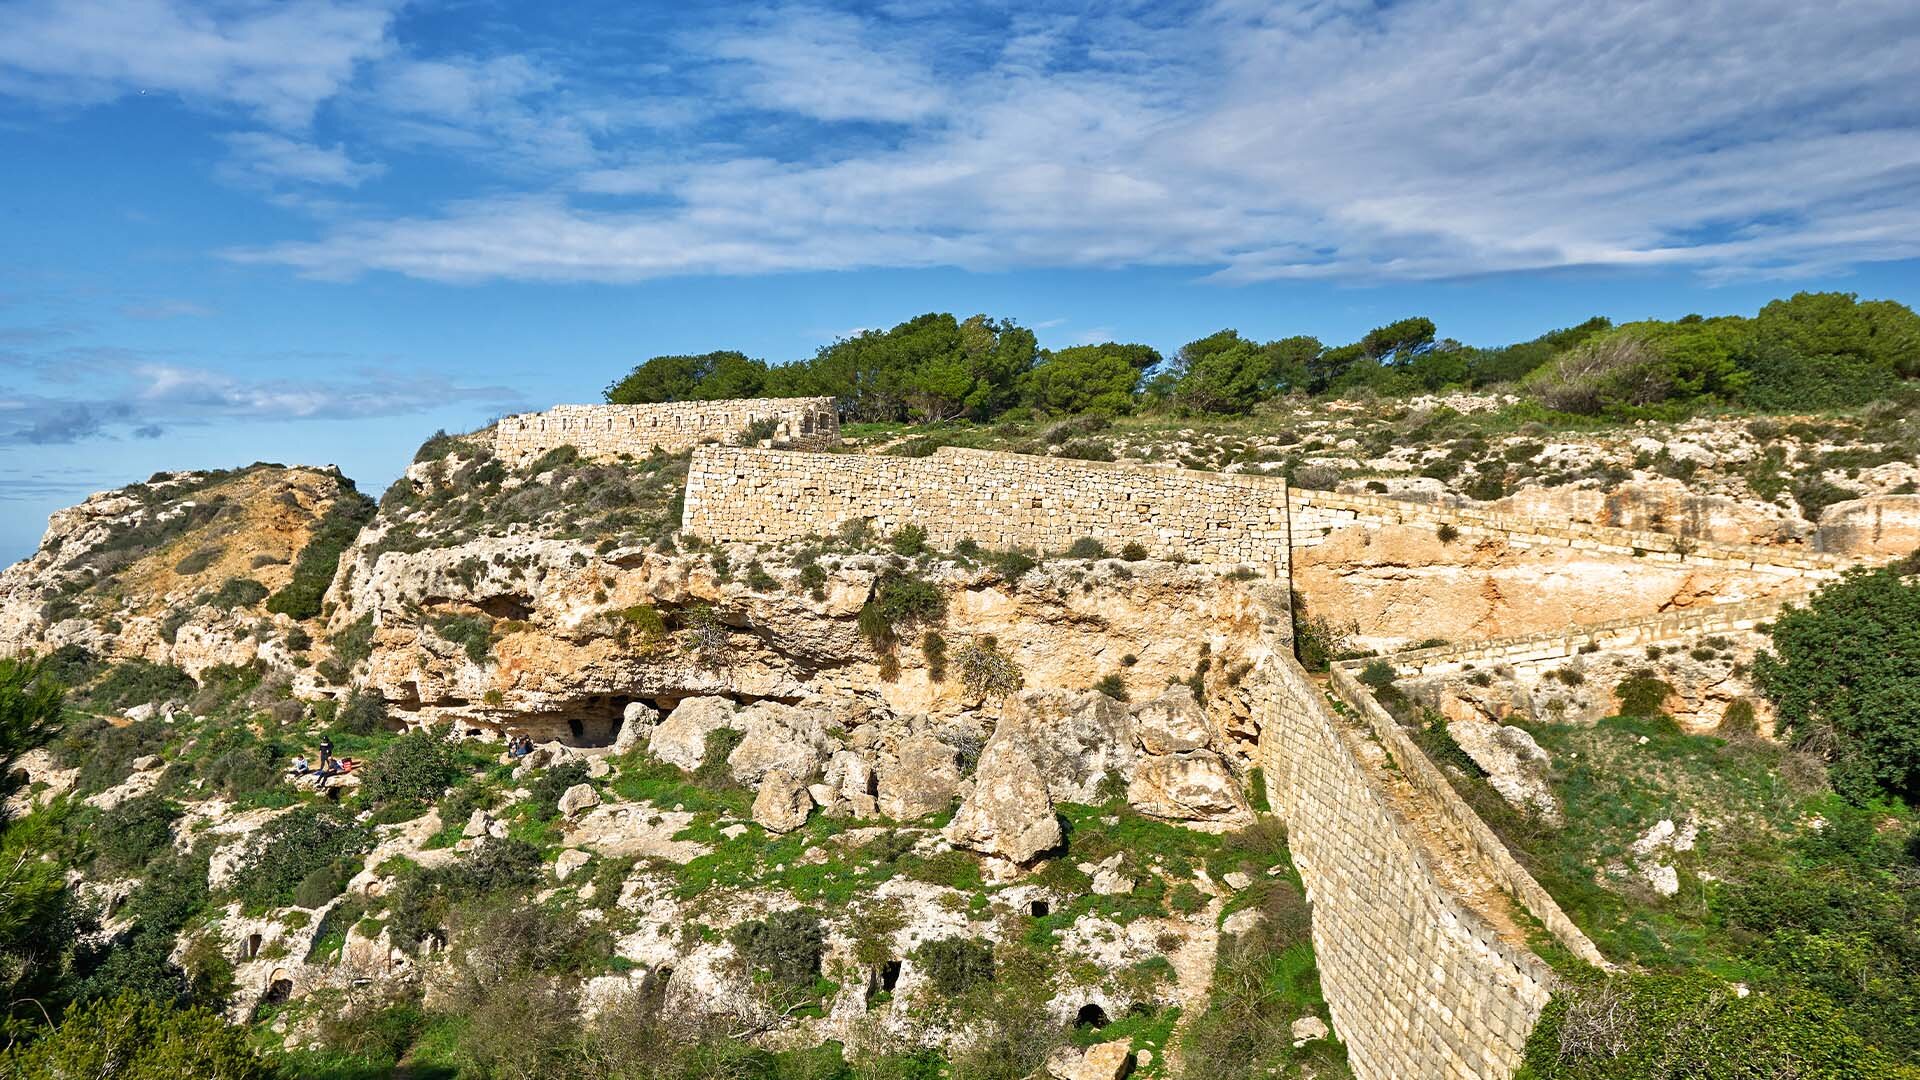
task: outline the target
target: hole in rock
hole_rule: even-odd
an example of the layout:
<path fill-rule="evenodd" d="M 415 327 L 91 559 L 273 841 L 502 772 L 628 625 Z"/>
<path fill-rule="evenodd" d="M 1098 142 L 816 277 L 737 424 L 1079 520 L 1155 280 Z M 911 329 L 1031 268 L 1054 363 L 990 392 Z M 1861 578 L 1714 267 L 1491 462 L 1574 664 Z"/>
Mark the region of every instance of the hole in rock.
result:
<path fill-rule="evenodd" d="M 250 960 L 258 956 L 262 943 L 262 935 L 258 933 L 253 933 L 246 938 L 243 948 L 243 959 Z"/>
<path fill-rule="evenodd" d="M 263 1009 L 284 1004 L 289 1001 L 292 995 L 293 985 L 292 980 L 285 978 L 277 978 L 270 983 L 256 1006 L 256 1010 Z"/>
<path fill-rule="evenodd" d="M 1088 1003 L 1081 1008 L 1076 1015 L 1074 1024 L 1076 1028 L 1097 1030 L 1104 1027 L 1109 1023 L 1109 1019 L 1103 1008 L 1096 1003 Z"/>
<path fill-rule="evenodd" d="M 1045 917 L 1050 914 L 1050 904 L 1044 900 L 1034 900 L 1029 903 L 1029 913 L 1032 917 L 1039 918 Z"/>
<path fill-rule="evenodd" d="M 902 961 L 896 959 L 887 961 L 881 968 L 881 990 L 891 992 L 896 988 L 902 969 Z"/>

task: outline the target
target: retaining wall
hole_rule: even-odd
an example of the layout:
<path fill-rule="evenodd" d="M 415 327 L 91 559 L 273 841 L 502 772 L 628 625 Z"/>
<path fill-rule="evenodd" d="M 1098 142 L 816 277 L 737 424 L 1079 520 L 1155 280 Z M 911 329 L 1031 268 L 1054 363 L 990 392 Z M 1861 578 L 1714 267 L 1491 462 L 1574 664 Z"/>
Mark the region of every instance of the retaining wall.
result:
<path fill-rule="evenodd" d="M 1355 525 L 1452 525 L 1464 540 L 1499 539 L 1516 548 L 1557 547 L 1644 559 L 1652 563 L 1694 563 L 1779 577 L 1834 576 L 1857 560 L 1829 554 L 1769 546 L 1731 544 L 1685 538 L 1669 534 L 1571 523 L 1555 524 L 1535 518 L 1489 513 L 1469 508 L 1435 506 L 1382 497 L 1296 489 L 1288 493 L 1293 549 L 1303 549 L 1324 543 L 1331 532 Z"/>
<path fill-rule="evenodd" d="M 587 457 L 610 457 L 627 454 L 642 458 L 655 450 L 680 451 L 705 442 L 731 442 L 753 423 L 776 421 L 771 445 L 819 451 L 841 444 L 837 414 L 832 397 L 780 399 L 747 399 L 631 405 L 560 405 L 543 412 L 504 417 L 495 427 L 495 453 L 506 460 L 531 458 L 562 445 L 572 445 Z"/>
<path fill-rule="evenodd" d="M 1272 805 L 1287 824 L 1292 855 L 1312 902 L 1312 934 L 1324 995 L 1359 1080 L 1504 1080 L 1518 1070 L 1530 1032 L 1557 984 L 1553 971 L 1527 948 L 1505 905 L 1519 904 L 1584 959 L 1602 964 L 1599 952 L 1513 859 L 1397 726 L 1362 711 L 1357 718 L 1342 717 L 1284 648 L 1279 648 L 1250 676 L 1253 709 L 1261 730 L 1258 755 Z"/>
<path fill-rule="evenodd" d="M 1216 564 L 1250 564 L 1266 574 L 1284 578 L 1289 567 L 1286 486 L 1283 480 L 941 447 L 928 458 L 795 453 L 703 445 L 693 455 L 687 483 L 683 527 L 696 535 L 720 541 L 777 542 L 833 533 L 850 522 L 864 520 L 883 534 L 910 524 L 925 528 L 932 543 L 945 548 L 968 538 L 988 548 L 1060 551 L 1082 537 L 1096 539 L 1116 554 L 1127 543 L 1139 543 L 1153 556 Z"/>

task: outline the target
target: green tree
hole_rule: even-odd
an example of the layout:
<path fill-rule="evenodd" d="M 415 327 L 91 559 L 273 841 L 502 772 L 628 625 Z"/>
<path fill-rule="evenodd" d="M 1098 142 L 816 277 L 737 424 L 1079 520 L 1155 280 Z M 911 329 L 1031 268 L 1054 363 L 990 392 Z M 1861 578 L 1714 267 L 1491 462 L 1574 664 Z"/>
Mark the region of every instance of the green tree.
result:
<path fill-rule="evenodd" d="M 609 386 L 605 392 L 606 401 L 616 404 L 637 404 L 759 397 L 767 380 L 768 368 L 765 362 L 729 349 L 702 354 L 656 356 L 635 367 L 629 374 Z"/>
<path fill-rule="evenodd" d="M 1021 403 L 1041 413 L 1054 415 L 1088 413 L 1119 415 L 1130 411 L 1142 371 L 1123 347 L 1109 343 L 1074 347 L 1043 353 L 1041 361 L 1025 374 L 1021 381 Z"/>
<path fill-rule="evenodd" d="M 1199 412 L 1233 414 L 1245 413 L 1275 392 L 1274 357 L 1266 349 L 1242 337 L 1236 330 L 1228 329 L 1188 343 L 1176 354 L 1174 365 L 1178 380 L 1173 392 L 1174 400 L 1183 407 Z"/>
<path fill-rule="evenodd" d="M 1776 707 L 1782 726 L 1798 744 L 1822 753 L 1831 760 L 1834 788 L 1853 801 L 1865 801 L 1883 793 L 1920 802 L 1920 583 L 1902 576 L 1920 572 L 1920 562 L 1911 557 L 1896 566 L 1855 570 L 1817 594 L 1806 607 L 1790 609 L 1772 625 L 1772 650 L 1757 656 L 1753 668 L 1762 690 Z"/>
<path fill-rule="evenodd" d="M 0 1073 L 25 1080 L 66 1080 L 83 1077 L 105 1080 L 177 1080 L 186 1076 L 206 1080 L 267 1080 L 275 1074 L 268 1062 L 252 1049 L 246 1030 L 229 1024 L 207 1009 L 196 1007 L 179 1009 L 152 999 L 124 994 L 76 1008 L 49 1034 L 35 1042 L 16 1047 L 0 1059 Z"/>

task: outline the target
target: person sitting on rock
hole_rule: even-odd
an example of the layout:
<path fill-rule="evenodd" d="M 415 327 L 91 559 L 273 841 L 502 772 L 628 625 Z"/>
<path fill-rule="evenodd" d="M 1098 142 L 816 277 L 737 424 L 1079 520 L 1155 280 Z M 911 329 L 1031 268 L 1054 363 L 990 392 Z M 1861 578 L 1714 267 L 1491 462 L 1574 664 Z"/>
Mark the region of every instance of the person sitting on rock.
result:
<path fill-rule="evenodd" d="M 524 757 L 532 751 L 533 747 L 530 739 L 523 735 L 515 735 L 510 737 L 508 745 L 508 754 L 510 758 L 517 759 Z"/>
<path fill-rule="evenodd" d="M 296 780 L 304 777 L 313 770 L 309 760 L 303 755 L 297 755 L 292 762 L 292 775 Z"/>

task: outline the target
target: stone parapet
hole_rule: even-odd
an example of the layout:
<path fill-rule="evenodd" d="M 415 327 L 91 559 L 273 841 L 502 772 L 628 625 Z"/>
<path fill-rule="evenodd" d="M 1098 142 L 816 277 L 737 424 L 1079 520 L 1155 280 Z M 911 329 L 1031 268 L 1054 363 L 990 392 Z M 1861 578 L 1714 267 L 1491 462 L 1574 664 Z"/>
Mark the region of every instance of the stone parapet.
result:
<path fill-rule="evenodd" d="M 832 397 L 748 399 L 632 405 L 560 405 L 546 411 L 504 417 L 494 428 L 495 454 L 509 461 L 526 460 L 561 446 L 573 446 L 587 457 L 647 456 L 656 450 L 681 451 L 700 444 L 734 442 L 756 425 L 772 424 L 772 431 L 756 439 L 760 444 L 804 450 L 827 450 L 840 445 L 839 423 Z"/>
<path fill-rule="evenodd" d="M 1220 565 L 1251 565 L 1264 574 L 1284 578 L 1288 568 L 1287 488 L 1283 480 L 942 447 L 928 458 L 795 453 L 703 445 L 693 455 L 687 484 L 683 527 L 698 536 L 717 541 L 779 542 L 832 533 L 859 521 L 884 535 L 909 524 L 925 528 L 931 541 L 945 548 L 970 539 L 988 548 L 1061 552 L 1078 539 L 1095 539 L 1116 555 L 1126 544 L 1137 543 L 1153 557 Z"/>

